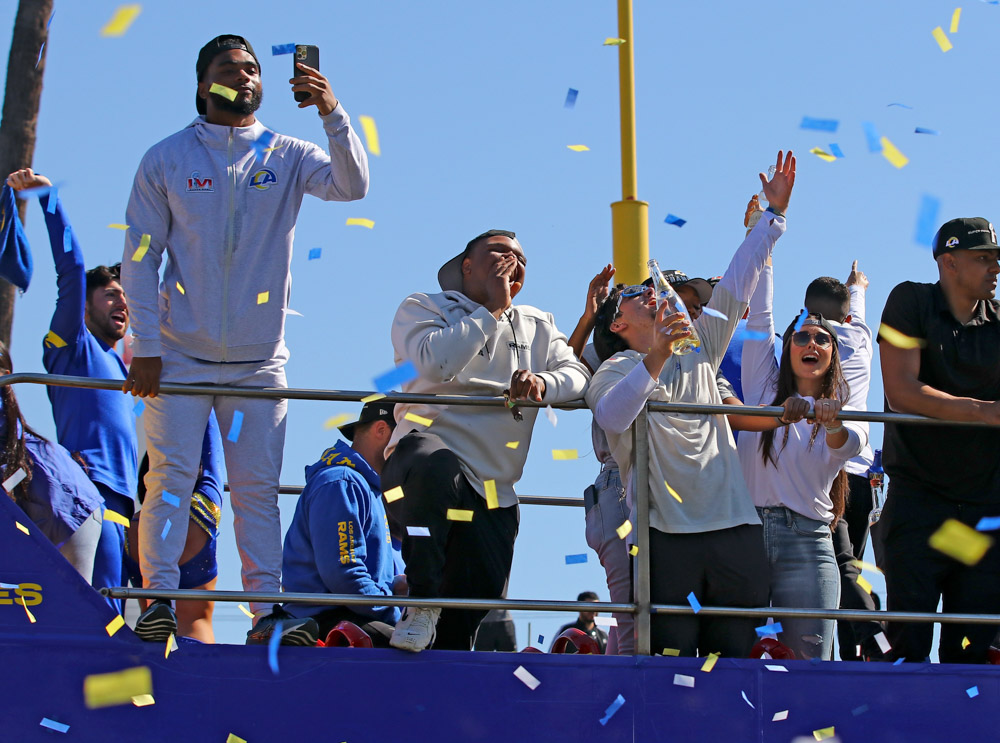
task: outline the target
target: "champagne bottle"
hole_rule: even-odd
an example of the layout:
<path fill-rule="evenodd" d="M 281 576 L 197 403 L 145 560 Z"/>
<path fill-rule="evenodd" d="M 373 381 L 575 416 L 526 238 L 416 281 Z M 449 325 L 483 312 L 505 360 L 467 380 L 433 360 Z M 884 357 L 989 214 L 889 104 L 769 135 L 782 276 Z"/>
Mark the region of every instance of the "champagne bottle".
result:
<path fill-rule="evenodd" d="M 768 203 L 762 188 L 758 195 L 760 208 L 751 213 L 748 221 L 746 233 L 748 235 L 753 228 L 759 221 L 767 207 Z M 767 172 L 768 182 L 772 179 L 776 172 L 776 166 L 770 165 Z"/>
<path fill-rule="evenodd" d="M 672 345 L 673 353 L 677 355 L 685 355 L 694 351 L 700 351 L 700 341 L 695 330 L 689 313 L 682 299 L 666 279 L 660 268 L 656 259 L 650 259 L 647 264 L 649 268 L 654 290 L 656 291 L 657 305 L 658 311 L 664 302 L 668 303 L 671 314 L 681 312 L 691 326 L 691 336 L 674 341 Z"/>

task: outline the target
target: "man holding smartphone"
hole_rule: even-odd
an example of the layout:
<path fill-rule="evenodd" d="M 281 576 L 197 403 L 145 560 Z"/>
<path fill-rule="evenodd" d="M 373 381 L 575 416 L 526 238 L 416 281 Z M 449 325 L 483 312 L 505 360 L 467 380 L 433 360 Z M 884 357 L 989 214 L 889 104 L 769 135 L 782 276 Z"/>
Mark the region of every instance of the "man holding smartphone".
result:
<path fill-rule="evenodd" d="M 254 117 L 262 97 L 260 66 L 252 46 L 242 37 L 223 34 L 203 47 L 196 62 L 198 119 L 150 149 L 140 163 L 128 205 L 122 283 L 130 300 L 135 354 L 122 391 L 148 398 L 144 417 L 150 462 L 140 540 L 140 562 L 145 588 L 175 589 L 178 585 L 178 559 L 184 547 L 186 519 L 201 452 L 201 439 L 212 407 L 222 430 L 244 589 L 278 593 L 282 555 L 277 497 L 286 422 L 286 400 L 223 397 L 158 395 L 160 382 L 284 388 L 287 353 L 283 339 L 293 232 L 301 199 L 305 192 L 325 200 L 351 201 L 365 197 L 368 187 L 368 165 L 364 148 L 326 78 L 315 68 L 298 63 L 300 74 L 290 80 L 292 92 L 309 95 L 298 107 L 316 106 L 328 138 L 330 156 L 317 145 L 269 131 Z M 163 642 L 176 630 L 176 618 L 169 601 L 157 601 L 141 615 L 134 630 L 143 640 Z M 280 616 L 270 616 L 249 632 L 247 642 L 266 642 Z M 308 643 L 297 625 L 305 620 L 284 620 L 281 638 Z M 161 284 L 158 274 L 164 251 L 169 256 Z M 268 608 L 254 604 L 258 618 Z"/>

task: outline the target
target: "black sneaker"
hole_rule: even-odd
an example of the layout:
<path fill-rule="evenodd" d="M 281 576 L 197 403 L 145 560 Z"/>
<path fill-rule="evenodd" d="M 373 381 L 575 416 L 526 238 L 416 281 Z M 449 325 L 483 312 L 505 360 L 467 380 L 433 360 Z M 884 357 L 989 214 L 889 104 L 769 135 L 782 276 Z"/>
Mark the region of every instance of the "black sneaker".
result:
<path fill-rule="evenodd" d="M 275 603 L 271 614 L 261 618 L 257 623 L 247 634 L 246 645 L 269 644 L 277 624 L 281 621 L 281 631 L 280 644 L 284 646 L 296 646 L 315 647 L 319 637 L 319 628 L 317 622 L 311 618 L 296 618 L 287 612 L 279 605 Z"/>
<path fill-rule="evenodd" d="M 148 642 L 166 642 L 171 635 L 176 635 L 177 629 L 177 621 L 175 613 L 169 602 L 157 601 L 152 604 L 141 614 L 136 623 L 134 630 L 135 634 L 142 640 Z"/>

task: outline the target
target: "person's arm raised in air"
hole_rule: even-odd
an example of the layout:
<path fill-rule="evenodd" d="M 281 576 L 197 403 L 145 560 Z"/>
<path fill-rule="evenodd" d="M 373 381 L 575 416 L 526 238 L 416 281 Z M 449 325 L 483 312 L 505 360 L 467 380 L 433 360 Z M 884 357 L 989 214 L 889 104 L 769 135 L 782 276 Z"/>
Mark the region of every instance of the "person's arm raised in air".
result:
<path fill-rule="evenodd" d="M 747 323 L 747 336 L 744 340 L 742 348 L 741 377 L 745 403 L 749 405 L 769 405 L 773 399 L 777 378 L 778 364 L 775 358 L 774 322 L 772 309 L 773 299 L 773 266 L 765 265 L 762 270 L 753 295 L 750 301 L 750 311 Z"/>
<path fill-rule="evenodd" d="M 570 337 L 568 342 L 574 353 L 581 360 L 590 368 L 583 358 L 583 351 L 594 328 L 598 309 L 609 294 L 609 283 L 615 273 L 615 268 L 609 263 L 591 281 L 588 287 L 584 311 Z M 589 369 L 593 373 L 597 369 Z"/>

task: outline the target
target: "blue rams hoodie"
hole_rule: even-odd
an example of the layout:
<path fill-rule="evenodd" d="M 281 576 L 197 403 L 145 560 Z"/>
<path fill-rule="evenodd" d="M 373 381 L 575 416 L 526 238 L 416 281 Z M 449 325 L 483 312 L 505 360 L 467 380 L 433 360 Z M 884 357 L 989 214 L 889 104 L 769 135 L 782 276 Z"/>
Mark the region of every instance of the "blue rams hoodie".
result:
<path fill-rule="evenodd" d="M 324 451 L 319 461 L 306 468 L 306 485 L 299 499 L 293 519 L 285 537 L 283 553 L 283 589 L 288 592 L 351 594 L 391 596 L 395 570 L 386 513 L 382 502 L 379 476 L 363 458 L 343 441 Z M 351 606 L 352 611 L 394 625 L 400 618 L 399 609 L 386 606 Z M 295 604 L 288 607 L 297 616 L 311 616 L 333 607 L 317 605 Z"/>

